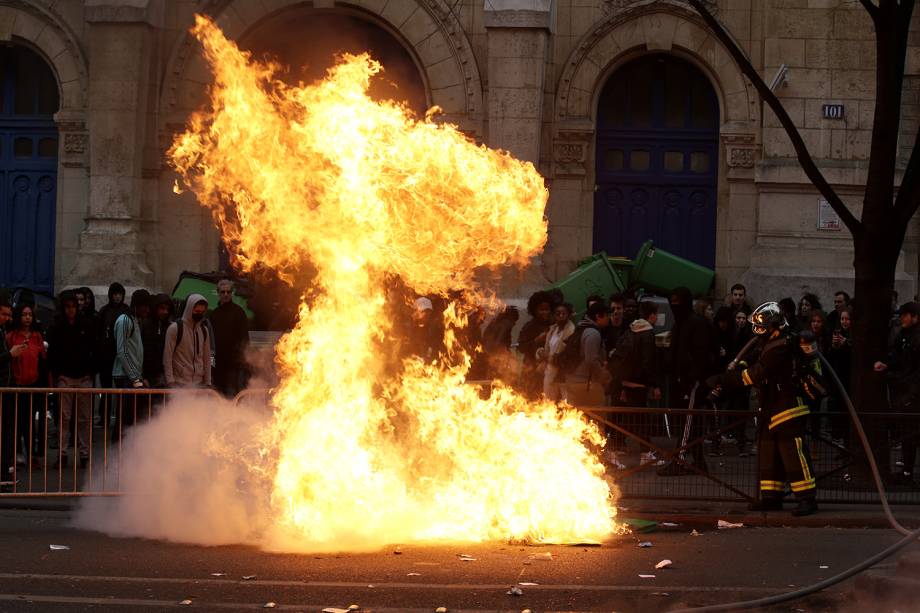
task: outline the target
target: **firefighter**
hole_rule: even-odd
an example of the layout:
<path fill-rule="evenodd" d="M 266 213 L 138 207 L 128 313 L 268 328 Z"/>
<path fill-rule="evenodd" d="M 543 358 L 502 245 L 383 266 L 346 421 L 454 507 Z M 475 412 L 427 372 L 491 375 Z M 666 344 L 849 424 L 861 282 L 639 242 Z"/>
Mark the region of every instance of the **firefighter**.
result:
<path fill-rule="evenodd" d="M 757 307 L 749 317 L 754 333 L 761 337 L 761 352 L 758 361 L 749 368 L 740 368 L 710 378 L 706 381 L 717 393 L 722 389 L 737 389 L 746 386 L 756 386 L 760 389 L 761 412 L 758 447 L 760 490 L 759 500 L 749 506 L 751 510 L 760 511 L 781 510 L 785 484 L 789 485 L 799 505 L 791 513 L 796 516 L 810 515 L 817 511 L 814 471 L 805 438 L 806 417 L 809 411 L 796 377 L 797 338 L 790 333 L 787 322 L 778 303 L 768 302 Z"/>

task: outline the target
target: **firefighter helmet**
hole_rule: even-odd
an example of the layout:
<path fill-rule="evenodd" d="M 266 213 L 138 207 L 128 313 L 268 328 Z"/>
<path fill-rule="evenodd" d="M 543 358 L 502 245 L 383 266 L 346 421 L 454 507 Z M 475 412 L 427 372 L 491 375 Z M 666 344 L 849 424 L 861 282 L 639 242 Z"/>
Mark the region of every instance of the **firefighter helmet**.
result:
<path fill-rule="evenodd" d="M 787 323 L 780 307 L 776 302 L 767 302 L 757 307 L 751 314 L 749 318 L 754 333 L 758 335 L 764 335 L 768 330 L 775 329 L 780 329 L 786 326 Z"/>

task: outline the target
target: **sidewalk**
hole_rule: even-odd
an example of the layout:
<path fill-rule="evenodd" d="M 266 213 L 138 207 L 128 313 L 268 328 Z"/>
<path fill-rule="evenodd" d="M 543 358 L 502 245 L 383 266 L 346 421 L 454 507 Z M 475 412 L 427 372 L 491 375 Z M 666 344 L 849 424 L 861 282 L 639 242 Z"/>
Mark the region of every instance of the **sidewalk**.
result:
<path fill-rule="evenodd" d="M 639 519 L 659 522 L 659 529 L 662 522 L 677 523 L 685 527 L 715 529 L 719 519 L 734 523 L 742 523 L 746 526 L 765 527 L 891 528 L 880 504 L 821 504 L 817 514 L 804 517 L 795 517 L 790 514 L 796 503 L 787 498 L 783 511 L 764 513 L 749 511 L 745 503 L 737 502 L 721 502 L 625 499 L 620 501 L 618 515 L 622 519 Z M 920 505 L 892 505 L 892 511 L 896 519 L 907 528 L 920 528 Z"/>

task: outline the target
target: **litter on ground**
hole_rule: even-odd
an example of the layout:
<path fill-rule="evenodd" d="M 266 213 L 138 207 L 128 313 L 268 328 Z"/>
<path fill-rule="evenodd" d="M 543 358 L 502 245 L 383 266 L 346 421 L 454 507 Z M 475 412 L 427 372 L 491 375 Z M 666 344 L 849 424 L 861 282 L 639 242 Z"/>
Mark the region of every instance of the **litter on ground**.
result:
<path fill-rule="evenodd" d="M 657 576 L 653 574 L 638 574 L 639 578 L 647 579 L 650 578 L 654 578 Z"/>
<path fill-rule="evenodd" d="M 717 529 L 727 529 L 740 528 L 744 527 L 744 523 L 733 523 L 725 521 L 720 519 L 717 524 Z"/>
<path fill-rule="evenodd" d="M 529 558 L 534 560 L 549 561 L 553 560 L 552 554 L 549 552 L 542 552 L 540 553 L 532 554 Z"/>
<path fill-rule="evenodd" d="M 638 547 L 643 548 L 649 548 L 653 546 L 652 542 L 648 541 L 638 542 Z"/>
<path fill-rule="evenodd" d="M 523 595 L 523 591 L 520 587 L 514 586 L 512 586 L 505 594 L 515 596 L 519 596 Z"/>
<path fill-rule="evenodd" d="M 49 545 L 49 550 L 55 551 L 70 550 L 70 546 L 62 545 L 53 544 Z"/>
<path fill-rule="evenodd" d="M 672 566 L 672 561 L 669 559 L 664 559 L 657 563 L 655 566 L 656 569 L 663 569 L 668 568 Z"/>

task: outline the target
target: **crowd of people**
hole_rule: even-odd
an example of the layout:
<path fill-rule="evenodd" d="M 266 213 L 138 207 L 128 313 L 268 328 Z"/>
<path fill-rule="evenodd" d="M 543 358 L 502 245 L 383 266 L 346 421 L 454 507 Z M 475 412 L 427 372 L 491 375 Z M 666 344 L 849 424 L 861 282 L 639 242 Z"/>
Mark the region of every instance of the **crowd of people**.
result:
<path fill-rule="evenodd" d="M 674 318 L 668 335 L 655 328 L 663 303 L 621 294 L 588 297 L 581 321 L 571 321 L 575 308 L 557 292 L 536 292 L 526 307 L 531 319 L 524 323 L 517 340 L 517 350 L 524 355 L 519 387 L 527 394 L 583 406 L 600 405 L 630 407 L 665 406 L 747 411 L 758 407 L 757 389 L 750 386 L 728 390 L 716 399 L 709 398 L 708 376 L 724 372 L 754 336 L 750 319 L 753 309 L 744 286 L 736 283 L 722 306 L 706 298 L 694 300 L 686 288 L 675 288 L 668 299 L 669 316 Z M 784 334 L 795 335 L 804 330 L 833 367 L 848 394 L 851 384 L 853 302 L 846 291 L 837 291 L 827 312 L 816 295 L 807 292 L 797 303 L 788 297 L 778 301 L 784 322 Z M 892 309 L 891 355 L 876 365 L 876 371 L 887 372 L 893 412 L 911 412 L 920 401 L 920 305 L 911 301 L 899 307 L 895 296 Z M 735 444 L 740 455 L 757 454 L 754 424 L 748 421 L 708 441 L 708 447 L 693 445 L 684 461 L 665 465 L 650 451 L 642 452 L 642 462 L 658 462 L 661 475 L 683 475 L 707 470 L 706 455 L 722 455 L 725 442 Z M 805 400 L 810 432 L 843 449 L 849 444 L 850 423 L 840 389 L 829 384 L 826 397 Z M 898 476 L 911 481 L 917 450 L 911 438 L 902 445 L 903 466 Z M 621 467 L 622 436 L 610 431 L 608 462 Z M 661 434 L 660 417 L 637 434 L 652 436 Z M 695 439 L 704 432 L 699 419 L 683 436 Z M 671 424 L 671 431 L 680 435 L 684 424 Z"/>
<path fill-rule="evenodd" d="M 36 302 L 23 294 L 14 306 L 6 296 L 0 296 L 0 401 L 3 405 L 0 480 L 5 482 L 17 461 L 24 464 L 29 456 L 38 464 L 47 444 L 74 444 L 81 465 L 86 466 L 94 419 L 111 426 L 111 440 L 116 439 L 134 420 L 136 411 L 125 409 L 128 397 L 116 396 L 112 419 L 103 414 L 103 406 L 95 407 L 92 394 L 64 392 L 68 389 L 100 387 L 114 389 L 212 388 L 227 397 L 234 397 L 247 383 L 245 353 L 250 335 L 245 311 L 233 301 L 233 284 L 229 279 L 218 282 L 218 304 L 213 306 L 200 294 L 190 294 L 181 305 L 181 316 L 174 317 L 176 302 L 167 294 L 152 295 L 145 289 L 134 290 L 127 302 L 125 287 L 115 282 L 108 289 L 107 302 L 96 311 L 94 293 L 87 287 L 63 291 L 59 296 L 53 322 L 38 323 Z M 52 407 L 57 413 L 52 423 L 59 426 L 48 441 L 40 440 L 49 430 L 37 419 L 47 405 L 45 395 L 38 391 L 2 392 L 2 388 L 49 388 L 60 388 Z M 62 448 L 54 467 L 69 461 Z"/>

